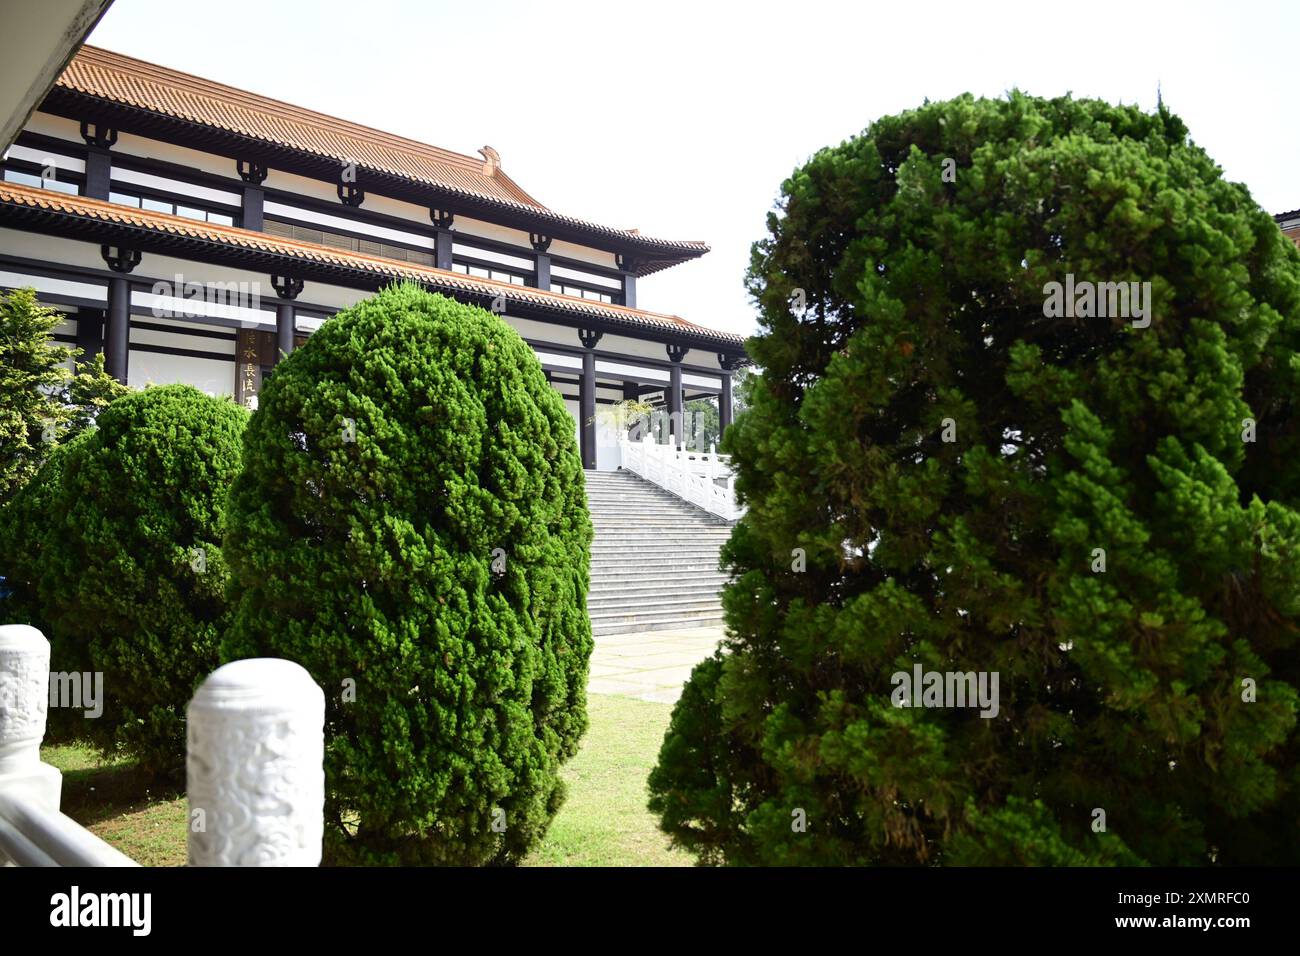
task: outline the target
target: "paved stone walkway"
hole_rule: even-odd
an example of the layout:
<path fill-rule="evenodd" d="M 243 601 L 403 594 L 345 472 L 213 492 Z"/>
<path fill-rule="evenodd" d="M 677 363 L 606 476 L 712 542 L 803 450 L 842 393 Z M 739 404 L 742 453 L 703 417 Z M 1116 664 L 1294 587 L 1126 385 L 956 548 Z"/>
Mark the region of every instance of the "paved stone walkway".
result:
<path fill-rule="evenodd" d="M 671 704 L 678 699 L 684 684 L 696 664 L 712 654 L 724 635 L 723 627 L 696 628 L 642 632 L 597 637 L 591 659 L 588 689 L 590 693 L 611 694 Z"/>

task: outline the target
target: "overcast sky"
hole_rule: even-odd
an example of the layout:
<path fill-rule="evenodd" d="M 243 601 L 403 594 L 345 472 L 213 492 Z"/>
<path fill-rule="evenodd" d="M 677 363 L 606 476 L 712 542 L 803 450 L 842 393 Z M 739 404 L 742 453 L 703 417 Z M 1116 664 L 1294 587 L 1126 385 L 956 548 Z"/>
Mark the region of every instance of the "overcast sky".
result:
<path fill-rule="evenodd" d="M 756 327 L 743 282 L 749 251 L 786 175 L 819 148 L 851 136 L 879 116 L 965 92 L 996 97 L 1013 87 L 1044 97 L 1067 92 L 1153 108 L 1159 83 L 1166 103 L 1187 122 L 1193 138 L 1270 213 L 1300 208 L 1300 184 L 1293 175 L 1300 156 L 1300 2 L 965 2 L 836 3 L 808 0 L 781 3 L 650 0 L 642 3 L 355 0 L 115 0 L 89 42 L 148 60 L 470 155 L 486 144 L 497 148 L 506 172 L 543 204 L 564 213 L 660 237 L 707 240 L 714 250 L 702 259 L 643 280 L 637 291 L 640 307 L 677 314 L 707 326 L 748 334 Z"/>

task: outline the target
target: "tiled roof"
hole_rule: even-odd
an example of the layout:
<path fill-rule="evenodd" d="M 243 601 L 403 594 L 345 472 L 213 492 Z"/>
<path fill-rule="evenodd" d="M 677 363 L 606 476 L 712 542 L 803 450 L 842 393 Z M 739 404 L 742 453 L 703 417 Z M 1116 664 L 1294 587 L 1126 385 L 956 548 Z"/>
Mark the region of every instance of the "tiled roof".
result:
<path fill-rule="evenodd" d="M 679 317 L 570 297 L 530 287 L 524 287 L 357 252 L 344 251 L 317 244 L 135 208 L 81 196 L 72 196 L 10 182 L 0 182 L 0 222 L 6 221 L 5 210 L 29 210 L 152 233 L 299 260 L 303 262 L 382 279 L 411 279 L 440 291 L 490 298 L 503 294 L 506 304 L 518 303 L 635 328 L 670 330 L 708 341 L 712 346 L 732 352 L 743 351 L 743 337 L 702 327 Z"/>
<path fill-rule="evenodd" d="M 249 138 L 343 164 L 350 163 L 418 185 L 429 186 L 537 218 L 539 225 L 565 226 L 600 235 L 655 254 L 674 256 L 678 262 L 710 251 L 705 242 L 654 239 L 632 230 L 615 229 L 556 213 L 533 199 L 493 162 L 438 148 L 96 47 L 84 46 L 55 84 L 55 92 L 66 91 Z M 674 263 L 671 259 L 657 264 L 657 269 Z"/>
<path fill-rule="evenodd" d="M 1300 219 L 1300 209 L 1296 209 L 1288 212 L 1279 213 L 1274 216 L 1275 220 L 1279 223 L 1295 219 Z"/>

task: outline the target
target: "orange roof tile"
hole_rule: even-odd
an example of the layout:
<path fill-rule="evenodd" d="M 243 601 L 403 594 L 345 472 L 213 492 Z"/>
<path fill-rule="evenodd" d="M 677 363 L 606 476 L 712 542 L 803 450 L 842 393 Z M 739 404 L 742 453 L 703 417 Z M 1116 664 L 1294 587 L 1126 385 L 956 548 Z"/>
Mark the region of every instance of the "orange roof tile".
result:
<path fill-rule="evenodd" d="M 678 253 L 677 262 L 710 251 L 705 242 L 652 239 L 634 230 L 617 229 L 558 214 L 533 199 L 496 165 L 480 159 L 404 138 L 100 48 L 83 46 L 56 82 L 55 91 L 64 90 L 286 147 L 342 163 L 356 162 L 360 167 L 502 205 L 518 212 L 534 214 L 551 223 L 589 230 L 623 241 Z M 674 264 L 667 260 L 657 267 Z"/>
<path fill-rule="evenodd" d="M 504 295 L 506 303 L 524 303 L 632 326 L 684 331 L 716 342 L 718 347 L 736 351 L 743 346 L 743 337 L 702 327 L 679 317 L 566 296 L 544 290 L 470 276 L 358 252 L 345 251 L 318 244 L 131 207 L 87 197 L 69 195 L 15 183 L 0 181 L 0 220 L 5 206 L 36 210 L 171 235 L 276 255 L 398 280 L 409 279 L 449 291 L 489 297 Z"/>

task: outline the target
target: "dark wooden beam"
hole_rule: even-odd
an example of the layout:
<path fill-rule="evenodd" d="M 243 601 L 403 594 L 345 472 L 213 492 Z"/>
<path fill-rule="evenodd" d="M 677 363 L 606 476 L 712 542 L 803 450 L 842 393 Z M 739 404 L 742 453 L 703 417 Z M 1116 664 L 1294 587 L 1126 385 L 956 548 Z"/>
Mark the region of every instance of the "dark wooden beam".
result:
<path fill-rule="evenodd" d="M 103 310 L 79 308 L 76 314 L 77 324 L 77 346 L 82 352 L 80 362 L 84 363 L 91 360 L 103 350 L 104 339 L 103 330 L 105 314 Z"/>
<path fill-rule="evenodd" d="M 108 285 L 107 325 L 104 344 L 106 372 L 121 383 L 126 384 L 128 379 L 129 343 L 131 296 L 130 281 L 125 277 L 140 263 L 142 256 L 139 250 L 102 245 L 101 256 L 114 274 Z"/>
<path fill-rule="evenodd" d="M 596 466 L 596 451 L 595 395 L 596 389 L 594 352 L 589 348 L 582 355 L 582 377 L 579 396 L 580 416 L 580 447 L 583 469 L 594 470 Z"/>
<path fill-rule="evenodd" d="M 451 271 L 453 267 L 453 234 L 450 229 L 438 228 L 435 237 L 435 267 L 447 271 Z"/>
<path fill-rule="evenodd" d="M 276 308 L 276 339 L 277 361 L 291 354 L 295 347 L 295 324 L 296 318 L 294 301 L 304 288 L 304 281 L 300 278 L 272 275 L 271 282 L 279 299 Z"/>
<path fill-rule="evenodd" d="M 264 190 L 262 185 L 268 174 L 268 167 L 253 162 L 237 161 L 236 168 L 243 183 L 241 207 L 241 228 L 257 231 L 264 231 Z"/>
<path fill-rule="evenodd" d="M 732 376 L 730 371 L 724 371 L 721 376 L 721 392 L 718 398 L 720 438 L 731 424 L 733 420 Z"/>
<path fill-rule="evenodd" d="M 635 261 L 633 256 L 618 254 L 615 257 L 616 266 L 622 274 L 623 298 L 622 304 L 630 308 L 636 308 L 636 282 Z"/>

